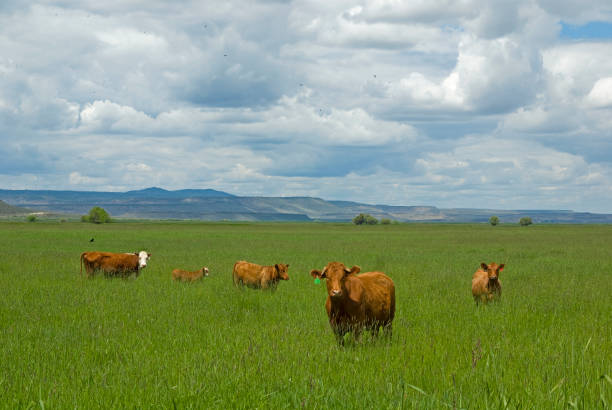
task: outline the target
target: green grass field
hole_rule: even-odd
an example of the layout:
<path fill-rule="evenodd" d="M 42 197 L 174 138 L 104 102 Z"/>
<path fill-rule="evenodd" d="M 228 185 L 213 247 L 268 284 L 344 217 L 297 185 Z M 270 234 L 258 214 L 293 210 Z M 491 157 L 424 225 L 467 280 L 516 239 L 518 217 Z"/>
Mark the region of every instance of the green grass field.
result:
<path fill-rule="evenodd" d="M 26 223 L 4 222 L 0 226 L 0 407 L 5 408 L 399 408 L 607 408 L 612 406 L 612 226 L 512 226 L 412 224 L 361 227 L 342 224 L 118 223 L 100 226 L 80 223 Z M 324 306 L 326 295 L 324 283 L 315 285 L 308 272 L 334 260 L 362 267 L 362 271 L 383 270 L 396 282 L 397 308 L 392 341 L 371 340 L 366 333 L 360 343 L 338 348 L 328 324 Z M 79 254 L 86 250 L 133 251 L 145 249 L 153 254 L 148 266 L 137 279 L 106 279 L 100 275 L 89 281 L 79 275 Z M 281 282 L 276 292 L 234 289 L 231 278 L 233 263 L 240 258 L 262 264 L 289 263 L 290 282 Z M 471 277 L 481 262 L 506 262 L 502 275 L 503 293 L 502 302 L 477 308 L 471 296 Z M 196 269 L 206 265 L 211 276 L 193 284 L 171 282 L 170 273 L 173 268 Z"/>

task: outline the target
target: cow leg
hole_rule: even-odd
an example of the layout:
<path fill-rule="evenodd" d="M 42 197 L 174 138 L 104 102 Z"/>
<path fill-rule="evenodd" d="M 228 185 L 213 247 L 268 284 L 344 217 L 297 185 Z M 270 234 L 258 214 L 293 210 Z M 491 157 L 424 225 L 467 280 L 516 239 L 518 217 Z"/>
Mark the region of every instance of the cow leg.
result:
<path fill-rule="evenodd" d="M 383 332 L 384 336 L 386 339 L 391 340 L 392 336 L 392 322 L 387 322 L 383 327 Z"/>
<path fill-rule="evenodd" d="M 233 273 L 233 283 L 235 287 L 241 287 L 242 284 L 241 281 L 235 271 Z"/>
<path fill-rule="evenodd" d="M 334 327 L 332 326 L 337 342 L 339 346 L 344 346 L 344 337 L 346 333 L 340 326 L 336 327 Z"/>
<path fill-rule="evenodd" d="M 377 338 L 379 334 L 379 330 L 380 324 L 379 322 L 374 322 L 367 327 L 367 330 L 370 332 L 372 339 L 376 339 Z"/>
<path fill-rule="evenodd" d="M 338 345 L 343 346 L 344 346 L 344 337 L 347 332 L 347 330 L 343 325 L 339 323 L 335 323 L 334 321 L 330 321 L 330 324 L 336 338 Z"/>
<path fill-rule="evenodd" d="M 341 332 L 336 332 L 335 334 L 337 342 L 339 346 L 344 346 L 344 337 L 345 333 Z"/>
<path fill-rule="evenodd" d="M 354 326 L 353 329 L 353 336 L 355 343 L 359 343 L 360 342 L 363 328 L 362 326 Z"/>
<path fill-rule="evenodd" d="M 501 297 L 501 288 L 500 288 L 496 289 L 496 290 L 494 294 L 495 298 L 497 298 L 499 300 Z"/>

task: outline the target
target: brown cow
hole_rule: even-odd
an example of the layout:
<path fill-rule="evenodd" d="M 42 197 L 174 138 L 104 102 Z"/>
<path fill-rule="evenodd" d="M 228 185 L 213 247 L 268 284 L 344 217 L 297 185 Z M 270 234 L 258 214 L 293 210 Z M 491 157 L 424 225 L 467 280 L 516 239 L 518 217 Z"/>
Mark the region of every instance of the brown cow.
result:
<path fill-rule="evenodd" d="M 486 303 L 497 298 L 501 298 L 501 283 L 499 279 L 499 274 L 504 268 L 505 264 L 498 265 L 495 263 L 487 264 L 482 262 L 480 268 L 474 273 L 472 281 L 472 293 L 477 306 L 481 300 Z"/>
<path fill-rule="evenodd" d="M 137 253 L 117 253 L 92 251 L 82 253 L 80 257 L 81 267 L 80 271 L 82 276 L 82 270 L 84 265 L 88 277 L 92 276 L 96 271 L 100 270 L 104 272 L 106 276 L 117 274 L 128 276 L 133 272 L 138 276 L 141 269 L 147 267 L 147 262 L 151 255 L 145 251 L 141 251 Z"/>
<path fill-rule="evenodd" d="M 207 267 L 204 267 L 199 270 L 195 271 L 187 271 L 179 269 L 174 269 L 172 272 L 172 279 L 177 280 L 189 282 L 195 281 L 202 278 L 204 276 L 209 276 L 209 271 Z"/>
<path fill-rule="evenodd" d="M 383 327 L 385 335 L 390 339 L 395 311 L 395 287 L 393 281 L 388 276 L 381 272 L 369 272 L 357 275 L 361 270 L 357 265 L 349 269 L 343 264 L 338 262 L 329 262 L 322 271 L 312 270 L 311 275 L 316 278 L 325 278 L 326 282 L 328 295 L 325 306 L 328 316 L 330 325 L 340 345 L 344 345 L 344 335 L 351 330 L 356 341 L 358 341 L 363 328 L 370 331 L 374 338 L 378 335 L 379 327 Z"/>
<path fill-rule="evenodd" d="M 289 280 L 288 272 L 289 264 L 276 264 L 272 266 L 264 266 L 244 261 L 239 261 L 235 263 L 233 270 L 233 281 L 235 286 L 245 285 L 251 288 L 257 288 L 266 289 L 270 287 L 274 290 L 280 280 Z"/>

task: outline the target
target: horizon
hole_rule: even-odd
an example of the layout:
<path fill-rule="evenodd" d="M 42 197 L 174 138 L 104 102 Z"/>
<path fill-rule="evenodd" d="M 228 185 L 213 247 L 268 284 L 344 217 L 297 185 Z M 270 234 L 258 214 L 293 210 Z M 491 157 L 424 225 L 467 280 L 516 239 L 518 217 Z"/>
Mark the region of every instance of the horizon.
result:
<path fill-rule="evenodd" d="M 135 189 L 126 191 L 99 191 L 77 190 L 65 190 L 43 189 L 39 190 L 27 189 L 12 189 L 0 188 L 0 191 L 39 191 L 62 192 L 104 193 L 115 193 L 122 194 L 132 192 L 140 192 L 154 189 L 169 192 L 174 192 L 190 190 L 201 191 L 214 191 L 230 195 L 230 197 L 239 198 L 300 198 L 317 199 L 329 202 L 339 202 L 337 201 L 353 202 L 357 204 L 372 206 L 385 206 L 408 207 L 419 207 L 434 208 L 442 210 L 447 209 L 461 210 L 463 209 L 467 210 L 494 211 L 543 212 L 551 211 L 556 212 L 589 213 L 606 215 L 612 213 L 600 212 L 577 211 L 570 209 L 562 209 L 542 208 L 538 209 L 518 208 L 514 209 L 488 208 L 469 208 L 459 207 L 451 208 L 439 207 L 435 205 L 423 204 L 407 204 L 393 205 L 382 203 L 372 203 L 356 201 L 334 200 L 321 197 L 303 196 L 265 196 L 239 195 L 229 192 L 206 188 L 183 188 L 172 190 L 154 186 L 139 189 Z M 0 201 L 7 202 L 0 198 Z"/>
<path fill-rule="evenodd" d="M 604 0 L 558 3 L 542 0 L 520 0 L 510 3 L 491 0 L 392 2 L 376 1 L 319 3 L 306 0 L 281 2 L 233 0 L 229 2 L 165 1 L 96 3 L 72 0 L 23 2 L 7 0 L 0 5 L 0 175 L 0 185 L 11 190 L 127 192 L 157 185 L 167 190 L 211 189 L 245 197 L 306 197 L 396 206 L 433 206 L 440 209 L 555 210 L 612 214 L 612 7 Z"/>

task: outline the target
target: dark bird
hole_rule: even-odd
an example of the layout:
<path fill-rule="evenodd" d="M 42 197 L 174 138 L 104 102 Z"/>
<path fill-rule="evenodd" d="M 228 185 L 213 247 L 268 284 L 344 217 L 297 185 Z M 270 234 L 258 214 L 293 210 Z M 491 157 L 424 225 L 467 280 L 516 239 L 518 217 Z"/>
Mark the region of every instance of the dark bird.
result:
<path fill-rule="evenodd" d="M 227 54 L 224 54 L 224 57 L 227 57 Z"/>
<path fill-rule="evenodd" d="M 94 242 L 94 238 L 92 238 L 88 241 L 90 242 Z"/>

